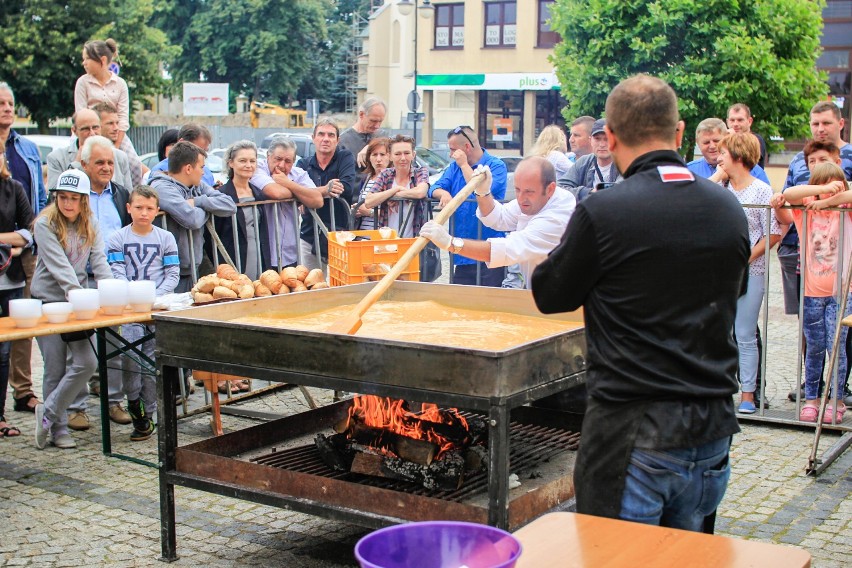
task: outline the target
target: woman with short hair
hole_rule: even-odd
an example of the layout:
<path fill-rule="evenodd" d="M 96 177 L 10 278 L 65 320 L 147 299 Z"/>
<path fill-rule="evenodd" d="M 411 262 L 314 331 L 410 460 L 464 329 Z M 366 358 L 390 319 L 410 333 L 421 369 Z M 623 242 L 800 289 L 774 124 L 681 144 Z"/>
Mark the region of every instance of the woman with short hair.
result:
<path fill-rule="evenodd" d="M 747 290 L 738 300 L 735 323 L 735 334 L 739 352 L 739 376 L 741 384 L 741 401 L 738 407 L 738 413 L 749 414 L 756 412 L 755 395 L 759 358 L 756 335 L 758 317 L 764 294 L 764 278 L 766 267 L 767 237 L 770 249 L 781 239 L 781 231 L 774 209 L 770 212 L 770 231 L 766 234 L 765 208 L 744 207 L 744 213 L 747 218 L 751 250 Z M 760 151 L 757 139 L 749 133 L 730 133 L 719 143 L 719 154 L 716 172 L 728 178 L 721 184 L 737 198 L 741 204 L 758 205 L 770 205 L 774 190 L 769 185 L 749 173 L 759 159 Z"/>

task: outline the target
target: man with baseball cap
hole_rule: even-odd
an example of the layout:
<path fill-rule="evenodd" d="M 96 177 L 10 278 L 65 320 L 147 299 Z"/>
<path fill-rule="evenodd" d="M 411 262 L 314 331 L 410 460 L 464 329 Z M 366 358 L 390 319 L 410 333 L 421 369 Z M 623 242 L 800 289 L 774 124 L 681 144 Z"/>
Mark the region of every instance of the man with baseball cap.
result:
<path fill-rule="evenodd" d="M 623 179 L 614 161 L 608 146 L 608 138 L 605 129 L 606 119 L 599 119 L 594 122 L 591 130 L 592 146 L 592 153 L 578 159 L 573 168 L 569 169 L 557 182 L 559 186 L 568 190 L 580 201 L 599 188 L 599 184 L 611 184 L 619 182 Z"/>

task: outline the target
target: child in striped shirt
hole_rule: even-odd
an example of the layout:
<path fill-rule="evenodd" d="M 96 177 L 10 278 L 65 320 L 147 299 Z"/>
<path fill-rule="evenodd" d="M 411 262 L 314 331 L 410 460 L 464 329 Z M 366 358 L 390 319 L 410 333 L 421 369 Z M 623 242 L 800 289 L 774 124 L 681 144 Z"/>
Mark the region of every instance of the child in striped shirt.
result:
<path fill-rule="evenodd" d="M 107 260 L 115 278 L 131 281 L 150 280 L 155 282 L 158 296 L 174 292 L 180 278 L 180 265 L 176 241 L 170 232 L 152 225 L 159 211 L 159 200 L 156 190 L 149 186 L 139 185 L 130 194 L 127 209 L 132 220 L 131 224 L 113 233 L 108 243 Z M 121 359 L 123 388 L 128 400 L 128 410 L 132 419 L 133 429 L 130 439 L 134 441 L 146 440 L 154 433 L 155 427 L 152 417 L 156 410 L 156 377 L 151 372 L 143 373 L 135 357 L 124 354 Z M 146 324 L 137 323 L 122 326 L 122 337 L 131 344 L 147 334 Z M 153 360 L 155 343 L 153 339 L 140 344 L 139 348 L 148 358 Z"/>

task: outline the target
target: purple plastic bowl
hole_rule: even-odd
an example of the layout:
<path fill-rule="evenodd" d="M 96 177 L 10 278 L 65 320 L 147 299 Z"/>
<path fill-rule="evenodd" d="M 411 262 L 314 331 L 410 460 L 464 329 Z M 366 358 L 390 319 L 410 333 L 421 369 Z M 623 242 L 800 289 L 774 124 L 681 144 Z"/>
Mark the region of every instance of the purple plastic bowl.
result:
<path fill-rule="evenodd" d="M 462 522 L 437 521 L 411 523 L 380 529 L 361 538 L 355 548 L 355 555 L 362 568 L 512 568 L 523 551 L 520 542 L 508 532 L 486 525 Z"/>

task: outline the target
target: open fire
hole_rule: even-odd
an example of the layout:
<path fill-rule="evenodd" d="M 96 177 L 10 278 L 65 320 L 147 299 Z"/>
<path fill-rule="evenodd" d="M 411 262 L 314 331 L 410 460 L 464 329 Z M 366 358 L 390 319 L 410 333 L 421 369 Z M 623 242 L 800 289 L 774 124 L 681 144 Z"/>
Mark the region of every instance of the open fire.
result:
<path fill-rule="evenodd" d="M 316 444 L 324 461 L 334 469 L 393 479 L 405 479 L 422 483 L 426 488 L 460 488 L 465 475 L 480 471 L 485 461 L 484 445 L 487 431 L 484 421 L 476 417 L 465 418 L 457 409 L 443 409 L 429 403 L 423 403 L 418 411 L 412 408 L 407 401 L 368 395 L 354 397 L 347 416 L 333 427 L 337 434 L 331 436 L 317 435 Z"/>

